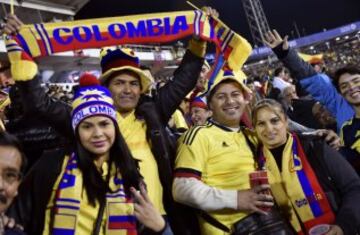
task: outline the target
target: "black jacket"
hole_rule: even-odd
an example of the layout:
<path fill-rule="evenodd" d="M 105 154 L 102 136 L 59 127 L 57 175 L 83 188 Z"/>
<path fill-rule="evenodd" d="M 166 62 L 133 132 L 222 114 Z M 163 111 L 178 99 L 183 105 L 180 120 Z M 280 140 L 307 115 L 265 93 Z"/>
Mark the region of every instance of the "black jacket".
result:
<path fill-rule="evenodd" d="M 354 170 L 344 158 L 343 156 L 336 151 L 332 149 L 323 141 L 315 137 L 305 136 L 300 135 L 299 138 L 308 160 L 314 171 L 336 215 L 336 224 L 340 226 L 344 232 L 345 235 L 354 235 L 360 231 L 360 203 L 358 203 L 360 196 L 360 181 L 359 177 Z"/>
<path fill-rule="evenodd" d="M 186 227 L 183 223 L 183 216 L 178 214 L 171 194 L 172 176 L 172 164 L 171 159 L 175 159 L 175 150 L 165 129 L 167 123 L 172 115 L 186 96 L 195 86 L 203 64 L 204 60 L 187 51 L 179 68 L 175 71 L 173 79 L 160 89 L 156 97 L 151 97 L 142 96 L 136 109 L 136 115 L 145 119 L 147 127 L 147 137 L 151 144 L 153 154 L 157 162 L 160 178 L 163 188 L 163 202 L 172 227 L 177 234 L 186 234 Z M 74 135 L 71 125 L 71 107 L 62 102 L 51 100 L 40 86 L 39 78 L 24 82 L 18 82 L 23 105 L 26 113 L 36 113 L 45 122 L 46 122 L 67 138 L 73 139 Z M 34 231 L 41 231 L 37 227 Z M 46 204 L 48 200 L 41 202 Z"/>
<path fill-rule="evenodd" d="M 43 151 L 48 150 L 64 147 L 66 143 L 65 139 L 54 130 L 53 128 L 37 118 L 37 117 L 33 115 L 31 116 L 21 116 L 20 118 L 11 120 L 5 125 L 6 131 L 16 136 L 22 143 L 23 149 L 28 161 L 26 171 L 41 157 Z"/>
<path fill-rule="evenodd" d="M 287 50 L 283 50 L 282 48 L 282 44 L 280 44 L 280 45 L 274 48 L 273 51 L 279 59 L 285 66 L 285 67 L 289 69 L 291 74 L 295 79 L 299 80 L 310 77 L 317 74 L 313 67 L 311 65 L 300 58 L 295 50 L 290 48 Z"/>

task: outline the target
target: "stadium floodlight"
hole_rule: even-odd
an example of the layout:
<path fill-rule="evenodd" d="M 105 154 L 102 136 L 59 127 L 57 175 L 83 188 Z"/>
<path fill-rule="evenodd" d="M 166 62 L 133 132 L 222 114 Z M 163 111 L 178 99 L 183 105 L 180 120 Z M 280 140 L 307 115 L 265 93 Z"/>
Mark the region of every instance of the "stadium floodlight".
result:
<path fill-rule="evenodd" d="M 266 17 L 260 0 L 243 0 L 242 2 L 243 4 L 248 23 L 255 47 L 264 45 L 264 34 L 270 30 L 270 28 Z"/>

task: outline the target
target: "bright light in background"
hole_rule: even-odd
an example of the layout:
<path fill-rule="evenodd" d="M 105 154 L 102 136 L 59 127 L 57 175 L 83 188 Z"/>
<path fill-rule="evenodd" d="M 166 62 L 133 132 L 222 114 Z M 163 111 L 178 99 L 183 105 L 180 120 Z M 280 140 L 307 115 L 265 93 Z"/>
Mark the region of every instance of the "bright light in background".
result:
<path fill-rule="evenodd" d="M 340 37 L 338 37 L 334 40 L 339 41 L 340 39 Z"/>
<path fill-rule="evenodd" d="M 42 76 L 42 80 L 45 84 L 46 83 L 50 82 L 50 78 L 56 73 L 52 70 L 44 70 L 41 72 Z"/>

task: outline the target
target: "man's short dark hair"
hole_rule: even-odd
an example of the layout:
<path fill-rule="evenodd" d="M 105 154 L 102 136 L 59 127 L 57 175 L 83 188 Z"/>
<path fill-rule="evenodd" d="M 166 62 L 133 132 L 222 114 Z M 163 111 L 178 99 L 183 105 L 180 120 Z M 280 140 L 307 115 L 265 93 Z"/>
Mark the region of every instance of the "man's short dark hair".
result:
<path fill-rule="evenodd" d="M 21 144 L 17 137 L 4 131 L 0 131 L 0 146 L 14 147 L 14 148 L 18 150 L 21 156 L 21 167 L 20 169 L 22 173 L 24 173 L 27 165 L 27 159 L 25 155 Z"/>
<path fill-rule="evenodd" d="M 357 66 L 353 65 L 348 65 L 346 66 L 341 68 L 335 71 L 334 75 L 333 76 L 333 83 L 338 92 L 341 93 L 340 90 L 339 83 L 339 79 L 342 75 L 347 73 L 351 75 L 359 74 L 360 76 L 360 70 Z"/>

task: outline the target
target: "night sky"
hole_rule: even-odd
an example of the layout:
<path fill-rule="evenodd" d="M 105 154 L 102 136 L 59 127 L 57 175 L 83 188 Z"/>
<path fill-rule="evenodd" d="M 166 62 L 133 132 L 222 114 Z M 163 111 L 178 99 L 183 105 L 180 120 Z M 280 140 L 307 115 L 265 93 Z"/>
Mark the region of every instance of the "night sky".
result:
<path fill-rule="evenodd" d="M 341 26 L 353 22 L 360 20 L 360 0 L 262 0 L 263 7 L 269 23 L 270 27 L 278 29 L 281 34 L 288 34 L 290 37 L 296 35 L 294 28 L 294 22 L 296 22 L 299 31 L 302 36 Z M 92 0 L 82 8 L 75 18 L 79 19 L 117 16 L 121 16 L 133 14 L 183 10 L 189 10 L 192 8 L 187 5 L 185 0 Z M 191 0 L 195 5 L 200 6 L 209 5 L 218 10 L 220 14 L 220 18 L 233 29 L 240 34 L 251 40 L 250 32 L 247 23 L 241 0 Z"/>

